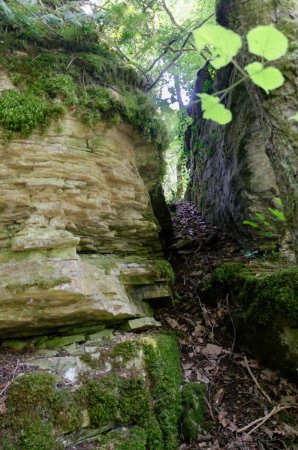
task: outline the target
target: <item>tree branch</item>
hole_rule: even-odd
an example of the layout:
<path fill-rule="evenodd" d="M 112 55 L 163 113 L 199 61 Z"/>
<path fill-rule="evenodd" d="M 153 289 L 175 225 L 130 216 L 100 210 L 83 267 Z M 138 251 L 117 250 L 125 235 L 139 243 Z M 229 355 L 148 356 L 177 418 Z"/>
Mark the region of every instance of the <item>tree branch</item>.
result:
<path fill-rule="evenodd" d="M 165 2 L 165 0 L 162 0 L 162 4 L 165 11 L 169 17 L 171 21 L 177 28 L 181 29 L 181 27 L 176 21 L 173 15 L 167 6 Z"/>
<path fill-rule="evenodd" d="M 192 32 L 191 30 L 187 35 L 182 44 L 177 54 L 164 68 L 160 73 L 153 83 L 147 88 L 147 92 L 148 92 L 153 89 L 167 71 L 180 57 L 183 53 L 183 51 L 188 42 L 192 35 L 193 30 Z M 204 25 L 210 18 L 214 16 L 214 13 L 212 13 L 195 27 L 195 29 L 196 29 Z"/>

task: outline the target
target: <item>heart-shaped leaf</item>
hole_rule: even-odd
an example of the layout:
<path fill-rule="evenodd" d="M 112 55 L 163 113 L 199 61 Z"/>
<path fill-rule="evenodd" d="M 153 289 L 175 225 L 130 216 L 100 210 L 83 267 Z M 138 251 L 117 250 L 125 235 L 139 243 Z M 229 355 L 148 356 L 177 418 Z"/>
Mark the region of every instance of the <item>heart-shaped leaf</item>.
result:
<path fill-rule="evenodd" d="M 232 114 L 230 110 L 226 109 L 224 105 L 220 103 L 220 98 L 218 97 L 209 95 L 204 93 L 205 94 L 198 94 L 198 97 L 200 97 L 202 104 L 203 116 L 205 119 L 209 119 L 220 124 L 220 125 L 224 125 L 228 123 L 232 120 Z"/>
<path fill-rule="evenodd" d="M 264 67 L 260 62 L 254 62 L 245 67 L 245 69 L 254 83 L 264 89 L 268 93 L 272 90 L 276 89 L 281 86 L 282 86 L 284 82 L 284 78 L 281 72 L 277 68 L 273 67 Z"/>
<path fill-rule="evenodd" d="M 272 25 L 265 26 L 258 26 L 249 31 L 247 35 L 248 47 L 250 52 L 262 57 L 269 61 L 275 60 L 286 54 L 288 47 L 288 40 L 286 36 Z"/>
<path fill-rule="evenodd" d="M 236 56 L 242 45 L 241 37 L 238 34 L 219 25 L 207 25 L 209 26 L 204 26 L 194 31 L 195 44 L 199 51 L 203 50 L 207 45 L 211 55 L 211 64 L 214 68 L 218 69 L 225 66 L 230 63 L 234 56 Z"/>

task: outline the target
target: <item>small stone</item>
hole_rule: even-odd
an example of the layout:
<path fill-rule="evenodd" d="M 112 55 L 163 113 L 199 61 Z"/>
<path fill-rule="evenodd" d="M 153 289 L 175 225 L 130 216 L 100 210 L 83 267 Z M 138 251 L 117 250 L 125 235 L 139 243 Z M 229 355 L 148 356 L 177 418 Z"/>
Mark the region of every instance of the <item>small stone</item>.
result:
<path fill-rule="evenodd" d="M 18 351 L 30 346 L 31 342 L 30 341 L 22 340 L 7 340 L 2 343 L 2 347 L 8 348 Z"/>
<path fill-rule="evenodd" d="M 113 329 L 106 329 L 96 333 L 95 333 L 88 335 L 88 340 L 93 341 L 97 341 L 95 340 L 101 339 L 105 337 L 111 337 L 113 335 L 114 331 Z"/>
<path fill-rule="evenodd" d="M 157 328 L 161 327 L 161 323 L 157 321 L 154 318 L 150 317 L 146 317 L 142 318 L 129 320 L 122 326 L 122 329 L 126 331 L 140 331 L 149 329 L 153 328 Z"/>
<path fill-rule="evenodd" d="M 70 344 L 76 343 L 77 342 L 81 342 L 85 341 L 85 336 L 83 335 L 75 335 L 73 336 L 67 336 L 57 337 L 47 340 L 45 343 L 46 348 L 59 348 L 64 347 Z"/>
<path fill-rule="evenodd" d="M 64 350 L 69 353 L 72 354 L 76 349 L 76 343 L 73 343 L 71 344 L 64 347 L 63 346 L 63 350 Z"/>

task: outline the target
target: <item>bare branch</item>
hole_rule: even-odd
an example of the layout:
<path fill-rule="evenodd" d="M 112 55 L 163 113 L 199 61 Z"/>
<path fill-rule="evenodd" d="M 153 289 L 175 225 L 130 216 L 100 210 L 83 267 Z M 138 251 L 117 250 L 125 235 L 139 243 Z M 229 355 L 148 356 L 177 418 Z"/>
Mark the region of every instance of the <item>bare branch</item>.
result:
<path fill-rule="evenodd" d="M 146 73 L 150 72 L 154 67 L 171 48 L 171 45 L 177 41 L 178 39 L 179 38 L 174 38 L 168 43 L 160 55 L 154 60 L 150 66 L 146 71 Z"/>
<path fill-rule="evenodd" d="M 165 0 L 162 0 L 162 4 L 164 9 L 169 17 L 171 21 L 177 28 L 181 29 L 181 27 L 176 21 L 173 15 L 167 6 L 165 2 Z"/>
<path fill-rule="evenodd" d="M 159 82 L 163 76 L 172 65 L 180 58 L 183 53 L 185 47 L 189 41 L 192 35 L 192 31 L 188 33 L 181 46 L 180 49 L 177 54 L 164 68 L 160 73 L 153 83 L 147 88 L 147 92 L 153 89 Z M 195 27 L 196 29 L 204 25 L 210 18 L 214 16 L 214 13 L 212 13 Z"/>

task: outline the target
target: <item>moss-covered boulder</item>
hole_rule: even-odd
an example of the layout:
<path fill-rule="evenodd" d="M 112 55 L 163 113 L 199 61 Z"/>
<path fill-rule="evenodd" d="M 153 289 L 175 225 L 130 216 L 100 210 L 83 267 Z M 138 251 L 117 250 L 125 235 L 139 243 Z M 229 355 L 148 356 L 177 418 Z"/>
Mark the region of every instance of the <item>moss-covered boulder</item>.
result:
<path fill-rule="evenodd" d="M 205 390 L 205 385 L 198 383 L 194 382 L 186 383 L 182 391 L 182 402 L 183 412 L 182 429 L 183 437 L 188 441 L 192 442 L 196 442 L 199 436 L 202 432 L 204 428 L 206 407 Z"/>
<path fill-rule="evenodd" d="M 102 343 L 88 342 L 69 353 L 63 355 L 58 352 L 53 356 L 33 356 L 31 360 L 26 362 L 26 374 L 18 376 L 10 386 L 5 403 L 5 409 L 0 416 L 0 450 L 55 450 L 75 448 L 78 443 L 92 442 L 92 449 L 107 449 L 112 448 L 119 450 L 178 450 L 178 425 L 181 413 L 181 399 L 180 392 L 181 376 L 178 347 L 175 336 L 164 334 L 149 334 L 136 337 L 120 335 Z"/>
<path fill-rule="evenodd" d="M 224 263 L 214 271 L 211 279 L 205 285 L 205 297 L 211 299 L 222 298 L 228 294 L 233 305 L 233 312 L 235 323 L 237 327 L 237 338 L 251 349 L 252 353 L 260 358 L 268 364 L 285 372 L 297 379 L 298 357 L 298 270 L 296 266 L 284 267 L 268 263 L 244 265 L 237 263 Z"/>

